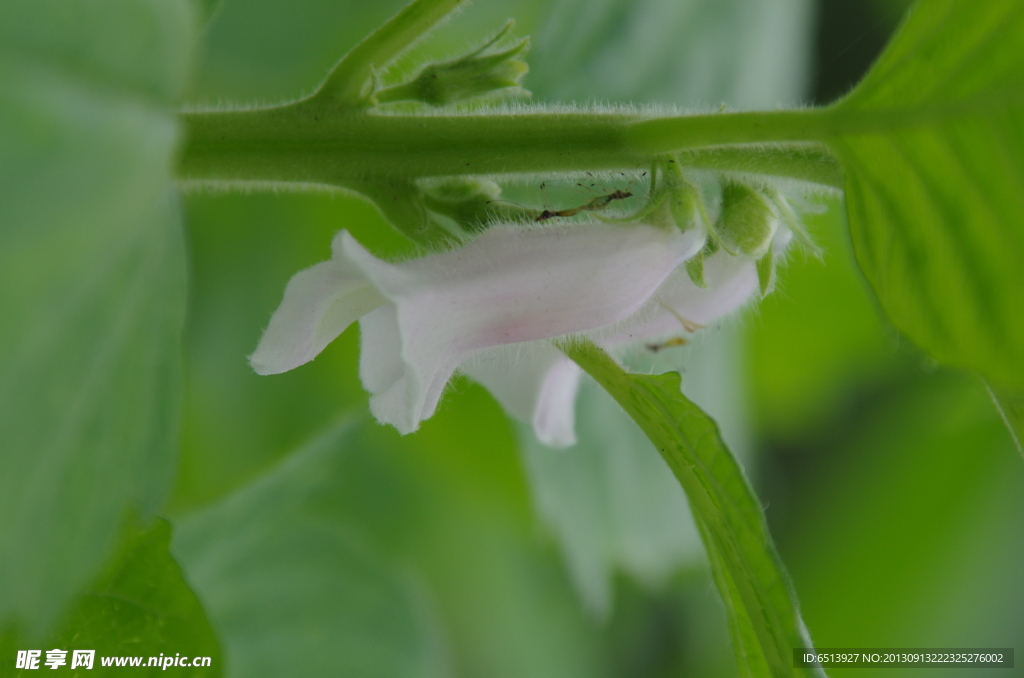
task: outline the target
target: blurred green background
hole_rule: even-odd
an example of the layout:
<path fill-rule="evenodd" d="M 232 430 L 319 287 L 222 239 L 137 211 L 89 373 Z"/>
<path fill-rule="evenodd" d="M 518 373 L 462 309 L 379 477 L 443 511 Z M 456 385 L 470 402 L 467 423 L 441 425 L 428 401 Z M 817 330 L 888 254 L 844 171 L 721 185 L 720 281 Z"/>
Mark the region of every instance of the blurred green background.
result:
<path fill-rule="evenodd" d="M 830 201 L 828 214 L 810 217 L 810 228 L 826 251 L 823 262 L 794 253 L 773 296 L 675 357 L 692 396 L 722 421 L 731 444 L 747 455 L 784 561 L 790 569 L 812 636 L 819 646 L 1014 646 L 1024 638 L 1024 468 L 978 380 L 936 369 L 886 325 L 851 260 L 840 203 Z M 722 613 L 689 526 L 667 527 L 680 500 L 630 505 L 629 481 L 617 481 L 605 449 L 557 451 L 532 448 L 482 389 L 460 381 L 421 432 L 405 439 L 370 423 L 360 443 L 346 448 L 334 500 L 387 559 L 417 571 L 444 636 L 456 676 L 706 676 L 735 674 Z M 778 104 L 831 101 L 854 85 L 895 27 L 905 3 L 784 0 L 477 3 L 433 36 L 419 53 L 453 54 L 515 16 L 518 33 L 534 36 L 526 85 L 540 101 L 639 101 L 694 106 L 772 107 Z M 346 227 L 379 253 L 397 253 L 402 247 L 372 208 L 358 198 L 328 194 L 190 195 L 186 202 L 193 284 L 186 344 L 188 363 L 182 468 L 171 506 L 183 516 L 253 479 L 349 408 L 361 408 L 366 400 L 356 378 L 357 335 L 354 327 L 312 364 L 272 379 L 254 376 L 244 362 L 292 272 L 326 258 L 332 233 Z M 384 19 L 401 3 L 225 1 L 208 30 L 193 98 L 204 102 L 274 100 L 310 90 L 342 49 Z M 632 524 L 613 515 L 574 519 L 570 503 L 605 514 L 640 512 Z M 655 542 L 646 569 L 620 532 L 639 531 L 634 550 Z M 517 451 L 517 432 L 525 440 L 527 465 Z M 659 479 L 639 476 L 644 492 Z"/>
<path fill-rule="evenodd" d="M 184 399 L 177 473 L 163 512 L 175 529 L 172 550 L 221 644 L 226 675 L 458 676 L 468 678 L 733 676 L 737 672 L 722 610 L 679 491 L 649 444 L 589 386 L 580 402 L 580 446 L 564 451 L 544 449 L 507 417 L 482 388 L 458 379 L 422 431 L 404 438 L 370 420 L 357 374 L 358 328 L 352 327 L 313 362 L 287 374 L 259 378 L 245 363 L 293 273 L 328 257 L 331 237 L 344 227 L 380 256 L 410 251 L 370 204 L 352 194 L 282 193 L 184 195 L 189 291 L 184 348 Z M 696 345 L 658 356 L 657 366 L 682 370 L 686 392 L 721 422 L 726 440 L 748 464 L 813 638 L 819 647 L 1024 647 L 1024 466 L 979 380 L 937 368 L 887 326 L 852 260 L 840 201 L 827 199 L 828 212 L 808 217 L 809 228 L 826 252 L 822 261 L 793 252 L 772 297 L 705 331 Z M 401 62 L 407 70 L 425 57 L 457 54 L 515 17 L 517 34 L 533 36 L 526 83 L 537 101 L 651 102 L 690 108 L 744 108 L 830 102 L 853 86 L 893 31 L 906 4 L 896 0 L 478 0 Z M 185 99 L 195 105 L 278 101 L 310 92 L 338 57 L 402 5 L 401 0 L 222 0 L 201 32 L 196 70 Z M 831 670 L 830 675 L 897 675 L 895 670 Z M 982 675 L 1024 675 L 1019 669 L 978 671 Z M 973 675 L 959 668 L 939 675 Z"/>

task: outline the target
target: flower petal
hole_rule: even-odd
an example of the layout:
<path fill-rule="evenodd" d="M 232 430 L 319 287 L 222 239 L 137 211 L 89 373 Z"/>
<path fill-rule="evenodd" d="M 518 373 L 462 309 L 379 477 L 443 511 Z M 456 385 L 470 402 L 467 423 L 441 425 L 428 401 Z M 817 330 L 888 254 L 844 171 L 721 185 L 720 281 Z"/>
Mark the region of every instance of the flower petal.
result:
<path fill-rule="evenodd" d="M 753 297 L 758 288 L 758 281 L 755 262 L 747 258 L 734 256 L 721 252 L 705 261 L 705 275 L 706 289 L 697 288 L 684 271 L 678 271 L 657 294 L 658 300 L 688 320 L 701 324 L 708 324 L 738 309 Z"/>
<path fill-rule="evenodd" d="M 394 265 L 375 258 L 344 231 L 334 242 L 336 257 L 355 264 L 395 306 L 395 320 L 401 341 L 405 399 L 390 379 L 376 379 L 385 369 L 370 366 L 385 362 L 384 353 L 394 356 L 393 346 L 386 351 L 370 334 L 383 340 L 384 329 L 374 330 L 376 320 L 364 324 L 364 351 L 381 354 L 367 356 L 364 385 L 374 396 L 388 394 L 378 407 L 381 421 L 395 424 L 400 431 L 414 430 L 419 421 L 432 415 L 444 387 L 457 366 L 485 348 L 578 333 L 621 321 L 639 310 L 679 264 L 700 249 L 704 237 L 695 232 L 684 233 L 651 227 L 594 224 L 563 228 L 495 226 L 463 248 Z M 549 398 L 564 398 L 566 390 L 552 387 Z M 405 407 L 404 416 L 396 410 Z"/>
<path fill-rule="evenodd" d="M 580 368 L 550 343 L 539 341 L 484 350 L 464 363 L 460 369 L 486 388 L 505 409 L 518 420 L 531 423 L 538 439 L 549 447 L 567 447 L 575 444 L 575 402 L 581 373 Z"/>
<path fill-rule="evenodd" d="M 575 445 L 577 441 L 575 434 L 575 407 L 582 369 L 568 358 L 563 358 L 553 363 L 545 375 L 540 388 L 532 421 L 535 433 L 542 443 L 557 448 Z"/>
<path fill-rule="evenodd" d="M 286 287 L 283 300 L 274 313 L 255 351 L 249 358 L 250 365 L 258 374 L 265 375 L 284 372 L 310 361 L 353 322 L 368 312 L 388 301 L 377 291 L 360 269 L 345 261 L 331 260 L 317 264 L 294 275 Z"/>
<path fill-rule="evenodd" d="M 361 338 L 360 363 L 360 377 L 365 389 L 371 393 L 370 411 L 379 422 L 392 425 L 403 435 L 413 432 L 418 429 L 419 422 L 432 416 L 445 386 L 454 373 L 458 363 L 450 359 L 428 375 L 406 370 L 402 355 L 402 342 L 398 326 L 397 309 L 393 304 L 386 304 L 363 317 L 360 322 Z"/>
<path fill-rule="evenodd" d="M 753 297 L 759 287 L 755 262 L 748 257 L 734 256 L 722 251 L 706 259 L 704 272 L 707 289 L 698 288 L 683 268 L 678 269 L 653 296 L 644 308 L 622 323 L 589 336 L 604 347 L 615 347 L 634 342 L 645 341 L 692 331 L 698 325 L 706 325 L 736 310 Z"/>

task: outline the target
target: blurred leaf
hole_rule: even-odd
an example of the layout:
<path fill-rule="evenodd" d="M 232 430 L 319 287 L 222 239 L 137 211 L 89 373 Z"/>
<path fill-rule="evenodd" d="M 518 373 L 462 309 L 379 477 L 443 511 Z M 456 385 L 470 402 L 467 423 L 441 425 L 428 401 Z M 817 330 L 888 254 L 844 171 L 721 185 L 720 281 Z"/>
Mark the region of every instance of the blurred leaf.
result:
<path fill-rule="evenodd" d="M 385 0 L 369 3 L 346 0 L 306 0 L 284 3 L 273 0 L 221 0 L 209 25 L 203 47 L 204 55 L 194 90 L 197 98 L 213 102 L 230 101 L 275 100 L 298 97 L 304 92 L 308 93 L 325 78 L 331 66 L 358 42 L 407 4 L 406 0 Z M 201 0 L 207 4 L 217 0 Z"/>
<path fill-rule="evenodd" d="M 1014 392 L 993 389 L 989 387 L 990 393 L 1005 424 L 1009 430 L 1019 452 L 1024 456 L 1024 395 Z"/>
<path fill-rule="evenodd" d="M 876 14 L 882 19 L 894 26 L 912 4 L 912 0 L 869 0 L 868 3 Z"/>
<path fill-rule="evenodd" d="M 806 84 L 813 3 L 804 0 L 555 0 L 535 33 L 526 85 L 538 98 L 553 101 L 651 101 L 689 105 L 777 106 L 780 102 L 798 102 Z"/>
<path fill-rule="evenodd" d="M 178 356 L 185 295 L 183 249 L 175 204 L 167 196 L 177 128 L 169 107 L 185 82 L 191 33 L 190 6 L 177 0 L 119 0 L 103 3 L 47 2 L 11 1 L 0 5 L 0 263 L 0 420 L 0 583 L 0 622 L 18 620 L 30 638 L 40 636 L 104 558 L 128 506 L 136 503 L 144 515 L 159 506 L 172 472 L 178 398 Z"/>
<path fill-rule="evenodd" d="M 363 456 L 403 469 L 418 492 L 402 488 L 403 498 L 418 493 L 420 501 L 407 507 L 403 528 L 415 538 L 408 553 L 428 578 L 443 614 L 460 675 L 500 678 L 589 678 L 604 676 L 607 659 L 599 631 L 584 610 L 560 559 L 548 540 L 542 538 L 531 509 L 515 439 L 506 415 L 483 388 L 458 379 L 436 415 L 415 435 L 400 438 L 392 429 L 373 428 L 377 432 L 364 447 Z M 378 480 L 363 488 L 364 496 L 382 485 Z M 365 481 L 366 475 L 349 478 L 346 487 Z M 372 440 L 393 440 L 390 446 Z M 358 515 L 368 513 L 361 505 Z"/>
<path fill-rule="evenodd" d="M 658 376 L 628 374 L 600 349 L 589 343 L 565 344 L 564 351 L 612 395 L 654 443 L 682 485 L 707 548 L 716 582 L 729 612 L 730 629 L 744 676 L 792 676 L 791 655 L 793 647 L 810 647 L 791 587 L 768 533 L 762 509 L 737 462 L 722 442 L 716 424 L 680 393 L 680 375 L 672 373 Z"/>
<path fill-rule="evenodd" d="M 611 613 L 613 576 L 619 568 L 651 587 L 663 583 L 681 563 L 703 560 L 696 530 L 689 516 L 689 508 L 677 481 L 646 437 L 603 389 L 584 379 L 577 400 L 578 444 L 565 450 L 554 450 L 537 441 L 530 426 L 519 426 L 523 454 L 536 505 L 544 521 L 557 536 L 576 585 L 590 610 L 605 619 Z"/>
<path fill-rule="evenodd" d="M 217 12 L 224 4 L 224 0 L 196 0 L 196 5 L 201 22 L 206 26 L 212 20 Z"/>
<path fill-rule="evenodd" d="M 318 509 L 318 501 L 329 491 L 335 468 L 359 427 L 349 420 L 287 458 L 277 468 L 212 507 L 181 521 L 173 548 L 216 624 L 224 644 L 232 676 L 349 676 L 399 678 L 403 676 L 428 677 L 449 675 L 444 651 L 425 601 L 414 585 L 378 556 L 353 523 Z"/>
<path fill-rule="evenodd" d="M 174 667 L 178 675 L 205 677 L 222 676 L 222 662 L 216 637 L 199 602 L 182 577 L 181 571 L 169 554 L 171 531 L 168 523 L 158 519 L 145 529 L 132 524 L 124 531 L 112 557 L 97 579 L 78 596 L 69 613 L 64 616 L 56 632 L 46 639 L 42 647 L 68 650 L 67 665 L 71 666 L 71 649 L 95 650 L 94 667 L 86 674 L 76 671 L 73 675 L 111 675 L 124 671 L 123 667 L 103 667 L 101 657 L 143 657 L 144 667 L 134 670 L 139 675 L 160 675 L 164 667 L 145 667 L 149 658 L 161 655 L 211 658 L 209 667 Z M 25 649 L 27 641 L 7 637 L 12 650 Z M 13 663 L 14 651 L 5 654 L 3 661 Z"/>
<path fill-rule="evenodd" d="M 897 338 L 869 294 L 862 275 L 857 271 L 848 239 L 845 214 L 839 201 L 830 201 L 827 214 L 804 216 L 810 232 L 825 252 L 821 260 L 795 252 L 788 253 L 789 262 L 781 269 L 778 289 L 750 312 L 748 327 L 749 371 L 759 429 L 773 439 L 791 441 L 805 434 L 807 427 L 821 421 L 846 404 L 856 389 L 890 377 L 894 368 L 903 364 L 904 356 L 897 354 Z"/>
<path fill-rule="evenodd" d="M 772 506 L 783 523 L 775 527 L 781 550 L 800 589 L 804 613 L 819 646 L 899 647 L 954 646 L 1020 647 L 1024 633 L 1024 470 L 981 384 L 973 377 L 941 371 L 915 379 L 875 398 L 850 423 L 847 435 L 838 441 L 832 432 L 804 456 L 790 460 L 791 481 Z M 862 670 L 830 671 L 830 676 L 863 676 Z M 921 675 L 949 676 L 946 669 L 921 670 Z M 906 676 L 906 670 L 894 669 L 877 675 Z"/>
<path fill-rule="evenodd" d="M 836 126 L 853 130 L 829 141 L 847 172 L 846 196 L 853 239 L 859 263 L 893 323 L 942 363 L 978 371 L 995 386 L 1024 388 L 1024 315 L 1020 311 L 1020 292 L 1024 285 L 1024 124 L 1024 1 L 998 0 L 983 3 L 953 0 L 919 1 L 888 48 L 855 91 L 830 111 Z"/>
<path fill-rule="evenodd" d="M 29 74 L 44 79 L 33 86 L 22 81 L 5 82 L 3 96 L 21 104 L 7 114 L 18 114 L 23 106 L 35 104 L 71 104 L 68 98 L 76 95 L 92 99 L 93 106 L 104 108 L 108 116 L 118 111 L 139 113 L 140 104 L 167 105 L 175 103 L 187 81 L 191 67 L 190 51 L 193 38 L 193 8 L 189 0 L 107 0 L 103 2 L 69 3 L 62 0 L 6 0 L 0 7 L 0 61 L 5 68 L 4 76 Z M 43 131 L 66 135 L 73 131 L 55 126 L 66 116 L 86 125 L 95 112 L 90 110 L 44 110 L 38 111 L 47 113 L 34 129 L 21 129 L 22 134 Z M 141 150 L 114 146 L 108 149 L 123 154 L 134 150 L 144 157 L 156 149 L 144 144 Z M 165 128 L 170 118 L 155 114 Z M 55 143 L 47 151 L 65 150 Z M 138 130 L 131 129 L 120 132 L 126 135 Z"/>

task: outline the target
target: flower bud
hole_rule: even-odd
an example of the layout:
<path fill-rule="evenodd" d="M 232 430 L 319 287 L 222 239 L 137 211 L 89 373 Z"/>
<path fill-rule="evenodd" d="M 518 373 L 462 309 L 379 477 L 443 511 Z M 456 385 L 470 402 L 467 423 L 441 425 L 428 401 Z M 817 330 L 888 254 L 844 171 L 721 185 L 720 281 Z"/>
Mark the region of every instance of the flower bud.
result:
<path fill-rule="evenodd" d="M 452 219 L 463 231 L 474 233 L 484 230 L 488 224 L 498 221 L 508 222 L 527 221 L 533 216 L 533 211 L 500 199 L 501 187 L 495 182 L 484 179 L 456 177 L 442 180 L 424 188 L 424 201 L 427 208 L 434 212 Z"/>
<path fill-rule="evenodd" d="M 668 228 L 673 227 L 683 231 L 695 229 L 705 229 L 707 222 L 704 200 L 699 188 L 685 177 L 675 159 L 669 159 L 657 165 L 653 174 L 650 197 L 645 208 L 629 219 L 634 220 L 642 219 L 646 223 Z"/>
<path fill-rule="evenodd" d="M 478 49 L 460 58 L 445 62 L 429 64 L 411 81 L 379 92 L 374 97 L 378 103 L 413 100 L 437 106 L 491 93 L 498 90 L 519 87 L 523 76 L 527 73 L 528 67 L 526 63 L 517 59 L 528 47 L 528 39 L 524 38 L 508 49 L 500 52 L 485 53 L 511 30 L 513 24 L 511 20 L 493 39 Z"/>
<path fill-rule="evenodd" d="M 778 221 L 770 202 L 762 192 L 745 184 L 727 180 L 722 186 L 722 209 L 715 233 L 725 249 L 731 253 L 748 255 L 758 260 L 768 253 L 773 238 L 778 226 Z"/>

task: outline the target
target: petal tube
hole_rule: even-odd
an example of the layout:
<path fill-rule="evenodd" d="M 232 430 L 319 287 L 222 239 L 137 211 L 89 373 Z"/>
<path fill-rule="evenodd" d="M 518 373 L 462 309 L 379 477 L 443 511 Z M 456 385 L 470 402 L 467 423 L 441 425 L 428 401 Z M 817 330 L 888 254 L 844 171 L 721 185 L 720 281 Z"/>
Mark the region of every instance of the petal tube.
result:
<path fill-rule="evenodd" d="M 334 259 L 314 265 L 294 275 L 286 287 L 283 300 L 272 316 L 269 324 L 249 361 L 254 371 L 262 375 L 275 374 L 290 370 L 311 360 L 353 322 L 387 301 L 360 269 L 347 262 Z"/>
<path fill-rule="evenodd" d="M 494 226 L 466 247 L 397 264 L 377 260 L 344 231 L 334 242 L 336 257 L 355 265 L 394 306 L 403 370 L 401 380 L 377 378 L 385 372 L 384 344 L 370 338 L 384 333 L 368 318 L 365 324 L 364 350 L 369 352 L 361 372 L 367 389 L 376 397 L 386 395 L 374 413 L 406 433 L 432 414 L 445 385 L 457 367 L 484 349 L 584 332 L 620 322 L 640 310 L 676 268 L 703 245 L 703 235 L 639 225 L 586 224 L 567 228 Z M 542 395 L 551 402 L 565 400 L 567 380 L 553 382 Z"/>
<path fill-rule="evenodd" d="M 600 344 L 611 348 L 634 342 L 651 340 L 670 335 L 693 331 L 696 325 L 706 325 L 738 309 L 753 297 L 759 285 L 755 263 L 752 259 L 720 252 L 706 259 L 705 266 L 706 289 L 697 287 L 682 268 L 674 272 L 641 310 L 622 323 L 593 334 L 592 338 Z"/>
<path fill-rule="evenodd" d="M 709 258 L 705 265 L 706 290 L 696 287 L 682 269 L 672 277 L 657 295 L 658 300 L 688 320 L 703 325 L 714 321 L 738 309 L 753 297 L 758 288 L 756 265 L 752 260 L 721 252 Z"/>

